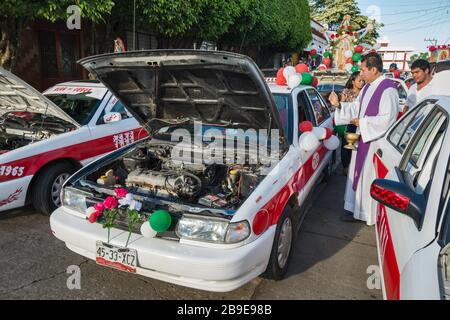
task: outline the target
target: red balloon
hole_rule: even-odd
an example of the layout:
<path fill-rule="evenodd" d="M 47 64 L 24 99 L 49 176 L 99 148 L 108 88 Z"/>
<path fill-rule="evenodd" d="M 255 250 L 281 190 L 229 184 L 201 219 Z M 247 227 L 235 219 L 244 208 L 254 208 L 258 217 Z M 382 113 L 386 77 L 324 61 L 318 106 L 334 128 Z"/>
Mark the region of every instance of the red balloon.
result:
<path fill-rule="evenodd" d="M 352 32 L 349 33 L 350 36 L 354 36 L 354 33 Z"/>
<path fill-rule="evenodd" d="M 317 50 L 316 49 L 312 49 L 310 52 L 311 55 L 316 55 L 317 54 Z"/>
<path fill-rule="evenodd" d="M 331 129 L 329 128 L 325 128 L 326 130 L 326 135 L 325 140 L 327 140 L 333 136 L 333 133 Z"/>
<path fill-rule="evenodd" d="M 317 88 L 317 87 L 319 83 L 319 81 L 317 77 L 313 77 L 313 81 L 312 86 L 316 88 Z"/>
<path fill-rule="evenodd" d="M 336 34 L 336 38 L 339 38 L 340 35 L 338 34 Z"/>
<path fill-rule="evenodd" d="M 348 26 L 347 29 L 350 30 L 352 29 L 352 26 Z"/>
<path fill-rule="evenodd" d="M 401 74 L 399 70 L 395 70 L 394 73 L 394 77 L 398 79 L 401 77 Z"/>
<path fill-rule="evenodd" d="M 305 64 L 297 64 L 295 68 L 297 73 L 309 73 L 309 69 L 307 65 Z"/>
<path fill-rule="evenodd" d="M 360 45 L 358 45 L 355 47 L 355 51 L 358 53 L 362 53 L 364 49 L 364 47 Z"/>
<path fill-rule="evenodd" d="M 334 39 L 335 37 L 335 35 L 333 33 L 330 37 L 332 38 L 330 39 Z"/>
<path fill-rule="evenodd" d="M 318 68 L 319 71 L 324 71 L 328 69 L 326 66 L 327 65 L 320 65 Z"/>
<path fill-rule="evenodd" d="M 347 59 L 346 63 L 349 64 L 353 64 L 353 59 L 354 58 L 351 57 L 347 58 Z"/>
<path fill-rule="evenodd" d="M 300 123 L 300 127 L 299 128 L 302 133 L 308 132 L 312 132 L 314 127 L 312 123 L 309 121 L 305 121 Z"/>
<path fill-rule="evenodd" d="M 281 68 L 277 73 L 276 80 L 276 84 L 282 86 L 287 84 L 287 81 L 283 74 L 284 68 Z"/>
<path fill-rule="evenodd" d="M 331 59 L 329 58 L 323 58 L 322 63 L 326 65 L 328 68 L 331 64 Z"/>

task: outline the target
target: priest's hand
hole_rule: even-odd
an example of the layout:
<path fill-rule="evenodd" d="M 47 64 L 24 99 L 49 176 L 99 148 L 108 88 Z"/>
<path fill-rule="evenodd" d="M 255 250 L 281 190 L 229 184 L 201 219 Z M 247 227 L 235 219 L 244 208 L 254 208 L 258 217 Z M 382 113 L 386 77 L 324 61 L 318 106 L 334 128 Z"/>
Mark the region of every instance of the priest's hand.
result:
<path fill-rule="evenodd" d="M 353 119 L 352 121 L 351 119 L 351 124 L 355 125 L 357 127 L 361 126 L 360 125 L 360 119 Z"/>
<path fill-rule="evenodd" d="M 337 94 L 333 91 L 332 93 L 331 91 L 329 98 L 329 102 L 330 102 L 332 106 L 339 108 L 340 106 L 339 98 Z"/>

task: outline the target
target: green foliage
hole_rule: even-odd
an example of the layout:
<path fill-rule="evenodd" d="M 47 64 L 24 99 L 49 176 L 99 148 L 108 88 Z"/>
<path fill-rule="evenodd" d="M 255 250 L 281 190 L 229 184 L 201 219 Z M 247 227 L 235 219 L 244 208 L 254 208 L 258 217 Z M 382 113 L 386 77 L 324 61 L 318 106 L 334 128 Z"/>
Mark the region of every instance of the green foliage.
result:
<path fill-rule="evenodd" d="M 411 64 L 415 61 L 419 59 L 427 60 L 428 61 L 430 57 L 430 53 L 428 52 L 423 52 L 421 53 L 412 55 L 410 58 L 409 63 Z"/>
<path fill-rule="evenodd" d="M 24 0 L 3 0 L 0 9 L 0 16 L 15 18 L 19 18 L 27 20 L 43 19 L 48 20 L 53 22 L 59 19 L 63 19 L 67 17 L 67 8 L 71 5 L 77 5 L 80 7 L 82 17 L 95 21 L 101 21 L 105 14 L 110 13 L 114 4 L 114 0 L 45 0 L 47 1 L 39 0 L 30 1 Z"/>
<path fill-rule="evenodd" d="M 299 51 L 306 46 L 312 38 L 311 32 L 308 0 L 249 0 L 249 5 L 242 12 L 234 24 L 233 29 L 222 37 L 222 41 L 231 43 L 236 42 L 244 44 L 255 44 L 265 46 L 274 46 L 288 50 Z"/>

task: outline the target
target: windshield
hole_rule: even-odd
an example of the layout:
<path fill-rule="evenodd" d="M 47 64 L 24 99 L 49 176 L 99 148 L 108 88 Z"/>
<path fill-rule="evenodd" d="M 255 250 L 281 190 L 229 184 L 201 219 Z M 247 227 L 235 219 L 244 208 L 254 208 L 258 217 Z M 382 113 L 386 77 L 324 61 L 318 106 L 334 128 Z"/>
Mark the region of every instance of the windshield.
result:
<path fill-rule="evenodd" d="M 94 97 L 89 97 L 87 92 L 84 94 L 71 95 L 65 94 L 55 94 L 47 95 L 45 96 L 53 102 L 72 118 L 81 125 L 87 125 L 99 106 L 102 100 Z"/>

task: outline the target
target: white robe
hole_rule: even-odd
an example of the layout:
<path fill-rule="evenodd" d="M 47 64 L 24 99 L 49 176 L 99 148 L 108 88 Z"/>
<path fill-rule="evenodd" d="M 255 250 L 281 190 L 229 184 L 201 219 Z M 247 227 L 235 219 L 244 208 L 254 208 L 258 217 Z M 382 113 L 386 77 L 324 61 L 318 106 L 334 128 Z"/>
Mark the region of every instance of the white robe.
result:
<path fill-rule="evenodd" d="M 370 188 L 372 183 L 376 178 L 375 169 L 373 163 L 373 157 L 377 149 L 375 142 L 384 136 L 388 129 L 395 123 L 398 116 L 399 104 L 399 98 L 398 91 L 393 88 L 389 88 L 384 91 L 381 100 L 378 115 L 373 117 L 365 117 L 366 110 L 373 94 L 384 77 L 380 77 L 372 83 L 366 93 L 361 106 L 362 91 L 355 102 L 349 103 L 342 103 L 341 109 L 337 109 L 335 113 L 335 121 L 336 125 L 345 125 L 349 124 L 351 120 L 360 118 L 360 125 L 357 131 L 365 143 L 371 142 L 370 148 L 361 173 L 356 192 L 353 189 L 353 185 L 357 151 L 353 151 L 349 169 L 345 197 L 345 209 L 354 213 L 354 218 L 360 220 L 365 221 L 370 227 L 376 223 L 376 211 L 371 209 L 372 203 L 370 193 Z"/>

